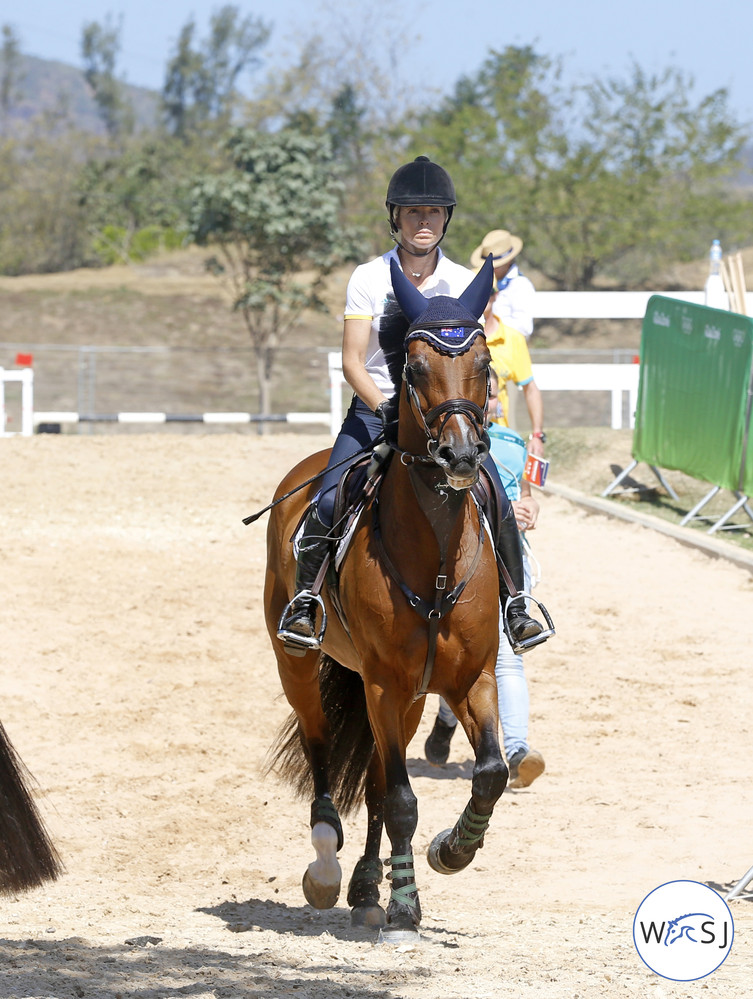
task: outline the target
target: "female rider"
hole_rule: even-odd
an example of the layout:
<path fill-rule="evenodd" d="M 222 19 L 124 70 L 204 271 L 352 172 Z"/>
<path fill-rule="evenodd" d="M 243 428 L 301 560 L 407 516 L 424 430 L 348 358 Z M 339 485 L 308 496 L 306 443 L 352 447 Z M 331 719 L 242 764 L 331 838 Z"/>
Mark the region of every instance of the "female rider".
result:
<path fill-rule="evenodd" d="M 319 637 L 316 626 L 317 602 L 310 592 L 329 549 L 336 487 L 345 467 L 339 463 L 369 446 L 383 430 L 384 407 L 395 391 L 379 341 L 379 324 L 389 298 L 394 298 L 390 276 L 390 260 L 395 257 L 405 275 L 426 298 L 441 295 L 458 298 L 475 274 L 449 260 L 439 248 L 456 204 L 454 185 L 446 170 L 423 155 L 397 169 L 389 182 L 386 200 L 391 235 L 396 244 L 389 252 L 354 269 L 347 288 L 342 351 L 343 372 L 355 395 L 332 450 L 321 488 L 305 519 L 300 539 L 294 596 L 282 615 L 277 637 L 298 649 L 319 649 Z M 518 591 L 524 590 L 521 544 L 515 520 L 493 461 L 489 455 L 484 463 L 495 481 L 503 512 L 502 527 L 494 543 Z M 506 616 L 516 642 L 541 634 L 542 626 L 528 615 L 523 598 L 510 604 Z"/>

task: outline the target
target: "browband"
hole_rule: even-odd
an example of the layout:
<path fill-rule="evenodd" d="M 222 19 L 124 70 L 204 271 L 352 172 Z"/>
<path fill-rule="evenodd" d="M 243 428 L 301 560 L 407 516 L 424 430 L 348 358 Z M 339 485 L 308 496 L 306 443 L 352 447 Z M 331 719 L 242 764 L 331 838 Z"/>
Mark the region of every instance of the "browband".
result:
<path fill-rule="evenodd" d="M 444 325 L 437 323 L 426 323 L 424 327 L 410 330 L 405 339 L 406 346 L 410 341 L 418 339 L 425 341 L 441 353 L 447 355 L 462 355 L 471 347 L 478 335 L 484 335 L 484 329 L 477 324 L 467 325 Z"/>

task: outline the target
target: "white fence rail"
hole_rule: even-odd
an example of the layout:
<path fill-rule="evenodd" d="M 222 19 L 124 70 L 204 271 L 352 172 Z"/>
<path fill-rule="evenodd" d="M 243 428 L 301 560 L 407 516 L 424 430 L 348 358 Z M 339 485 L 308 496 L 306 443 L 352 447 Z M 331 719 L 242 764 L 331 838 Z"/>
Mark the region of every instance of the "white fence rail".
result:
<path fill-rule="evenodd" d="M 611 397 L 611 427 L 618 430 L 624 426 L 624 402 L 627 394 L 629 426 L 633 427 L 639 377 L 639 364 L 540 363 L 534 365 L 535 380 L 542 391 L 609 392 Z M 650 296 L 657 294 L 694 304 L 704 304 L 704 292 L 566 292 L 538 291 L 535 298 L 534 315 L 536 319 L 643 319 Z M 97 416 L 69 412 L 33 413 L 33 375 L 31 369 L 9 371 L 0 368 L 0 436 L 7 436 L 4 381 L 21 381 L 23 386 L 21 434 L 31 435 L 34 425 L 44 422 L 71 423 L 89 421 L 128 422 L 186 422 L 226 423 L 259 422 L 258 414 L 236 413 L 171 414 L 161 413 L 121 413 Z M 328 424 L 333 437 L 337 434 L 343 420 L 343 389 L 346 384 L 343 378 L 341 352 L 332 350 L 328 355 L 330 413 L 312 413 L 278 414 L 271 417 L 273 421 L 298 422 L 319 422 Z M 748 313 L 753 309 L 753 292 L 748 295 Z"/>
<path fill-rule="evenodd" d="M 544 364 L 536 363 L 534 367 L 535 382 L 542 391 L 608 391 L 611 396 L 611 428 L 620 429 L 624 426 L 623 415 L 624 392 L 628 397 L 629 426 L 633 428 L 639 380 L 639 364 Z M 342 391 L 346 384 L 342 370 L 341 352 L 329 352 L 328 359 L 330 386 L 330 430 L 334 437 L 337 433 L 343 421 Z"/>
<path fill-rule="evenodd" d="M 534 300 L 534 319 L 643 319 L 650 297 L 656 294 L 697 305 L 704 305 L 704 292 L 604 291 L 561 292 L 551 291 L 537 291 Z M 543 391 L 608 391 L 611 396 L 611 427 L 618 430 L 623 427 L 624 392 L 628 397 L 629 426 L 633 428 L 639 377 L 639 364 L 555 364 L 538 362 L 533 365 L 536 384 Z M 331 432 L 335 434 L 342 423 L 342 391 L 344 383 L 340 352 L 331 352 L 328 356 L 330 387 Z M 749 309 L 753 306 L 753 292 L 748 297 Z"/>

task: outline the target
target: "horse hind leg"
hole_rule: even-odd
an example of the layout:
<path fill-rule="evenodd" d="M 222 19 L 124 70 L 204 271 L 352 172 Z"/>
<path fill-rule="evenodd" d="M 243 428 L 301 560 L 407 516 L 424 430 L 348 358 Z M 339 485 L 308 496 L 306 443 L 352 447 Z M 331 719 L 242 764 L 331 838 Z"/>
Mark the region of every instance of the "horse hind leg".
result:
<path fill-rule="evenodd" d="M 356 864 L 349 883 L 347 898 L 348 903 L 351 907 L 351 925 L 355 927 L 377 928 L 386 925 L 386 914 L 380 903 L 379 886 L 383 879 L 383 865 L 379 856 L 383 829 L 384 777 L 378 754 L 374 754 L 368 769 L 365 793 L 368 818 L 366 842 L 363 855 Z"/>
<path fill-rule="evenodd" d="M 303 888 L 307 902 L 318 908 L 332 907 L 339 896 L 341 873 L 337 855 L 343 844 L 342 826 L 333 797 L 344 815 L 355 809 L 363 798 L 364 780 L 375 747 L 366 709 L 362 677 L 323 653 L 306 687 L 298 686 L 280 669 L 284 688 L 298 720 L 292 719 L 279 738 L 269 769 L 278 768 L 300 792 L 310 791 L 312 779 L 314 795 L 311 816 L 312 837 L 316 858 L 304 873 Z"/>
<path fill-rule="evenodd" d="M 317 857 L 304 872 L 302 885 L 305 898 L 313 907 L 321 909 L 334 907 L 339 896 L 341 881 L 341 869 L 336 855 L 343 842 L 342 826 L 337 810 L 331 798 L 328 777 L 328 726 L 319 702 L 318 683 L 308 691 L 309 697 L 298 700 L 288 692 L 288 699 L 295 708 L 294 712 L 287 720 L 270 751 L 265 768 L 265 772 L 276 771 L 280 777 L 289 781 L 301 796 L 314 794 L 311 810 L 311 840 Z"/>

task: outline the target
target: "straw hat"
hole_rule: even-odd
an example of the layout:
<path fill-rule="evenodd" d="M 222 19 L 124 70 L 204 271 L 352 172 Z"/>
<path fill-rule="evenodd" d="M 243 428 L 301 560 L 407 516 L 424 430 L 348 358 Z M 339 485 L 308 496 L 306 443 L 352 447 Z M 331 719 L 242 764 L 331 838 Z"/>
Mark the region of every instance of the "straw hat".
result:
<path fill-rule="evenodd" d="M 493 257 L 493 263 L 495 267 L 502 266 L 512 261 L 521 251 L 523 244 L 521 239 L 506 230 L 492 230 L 486 234 L 480 246 L 475 249 L 471 255 L 470 260 L 471 266 L 475 269 L 480 268 L 487 256 L 491 253 Z"/>

